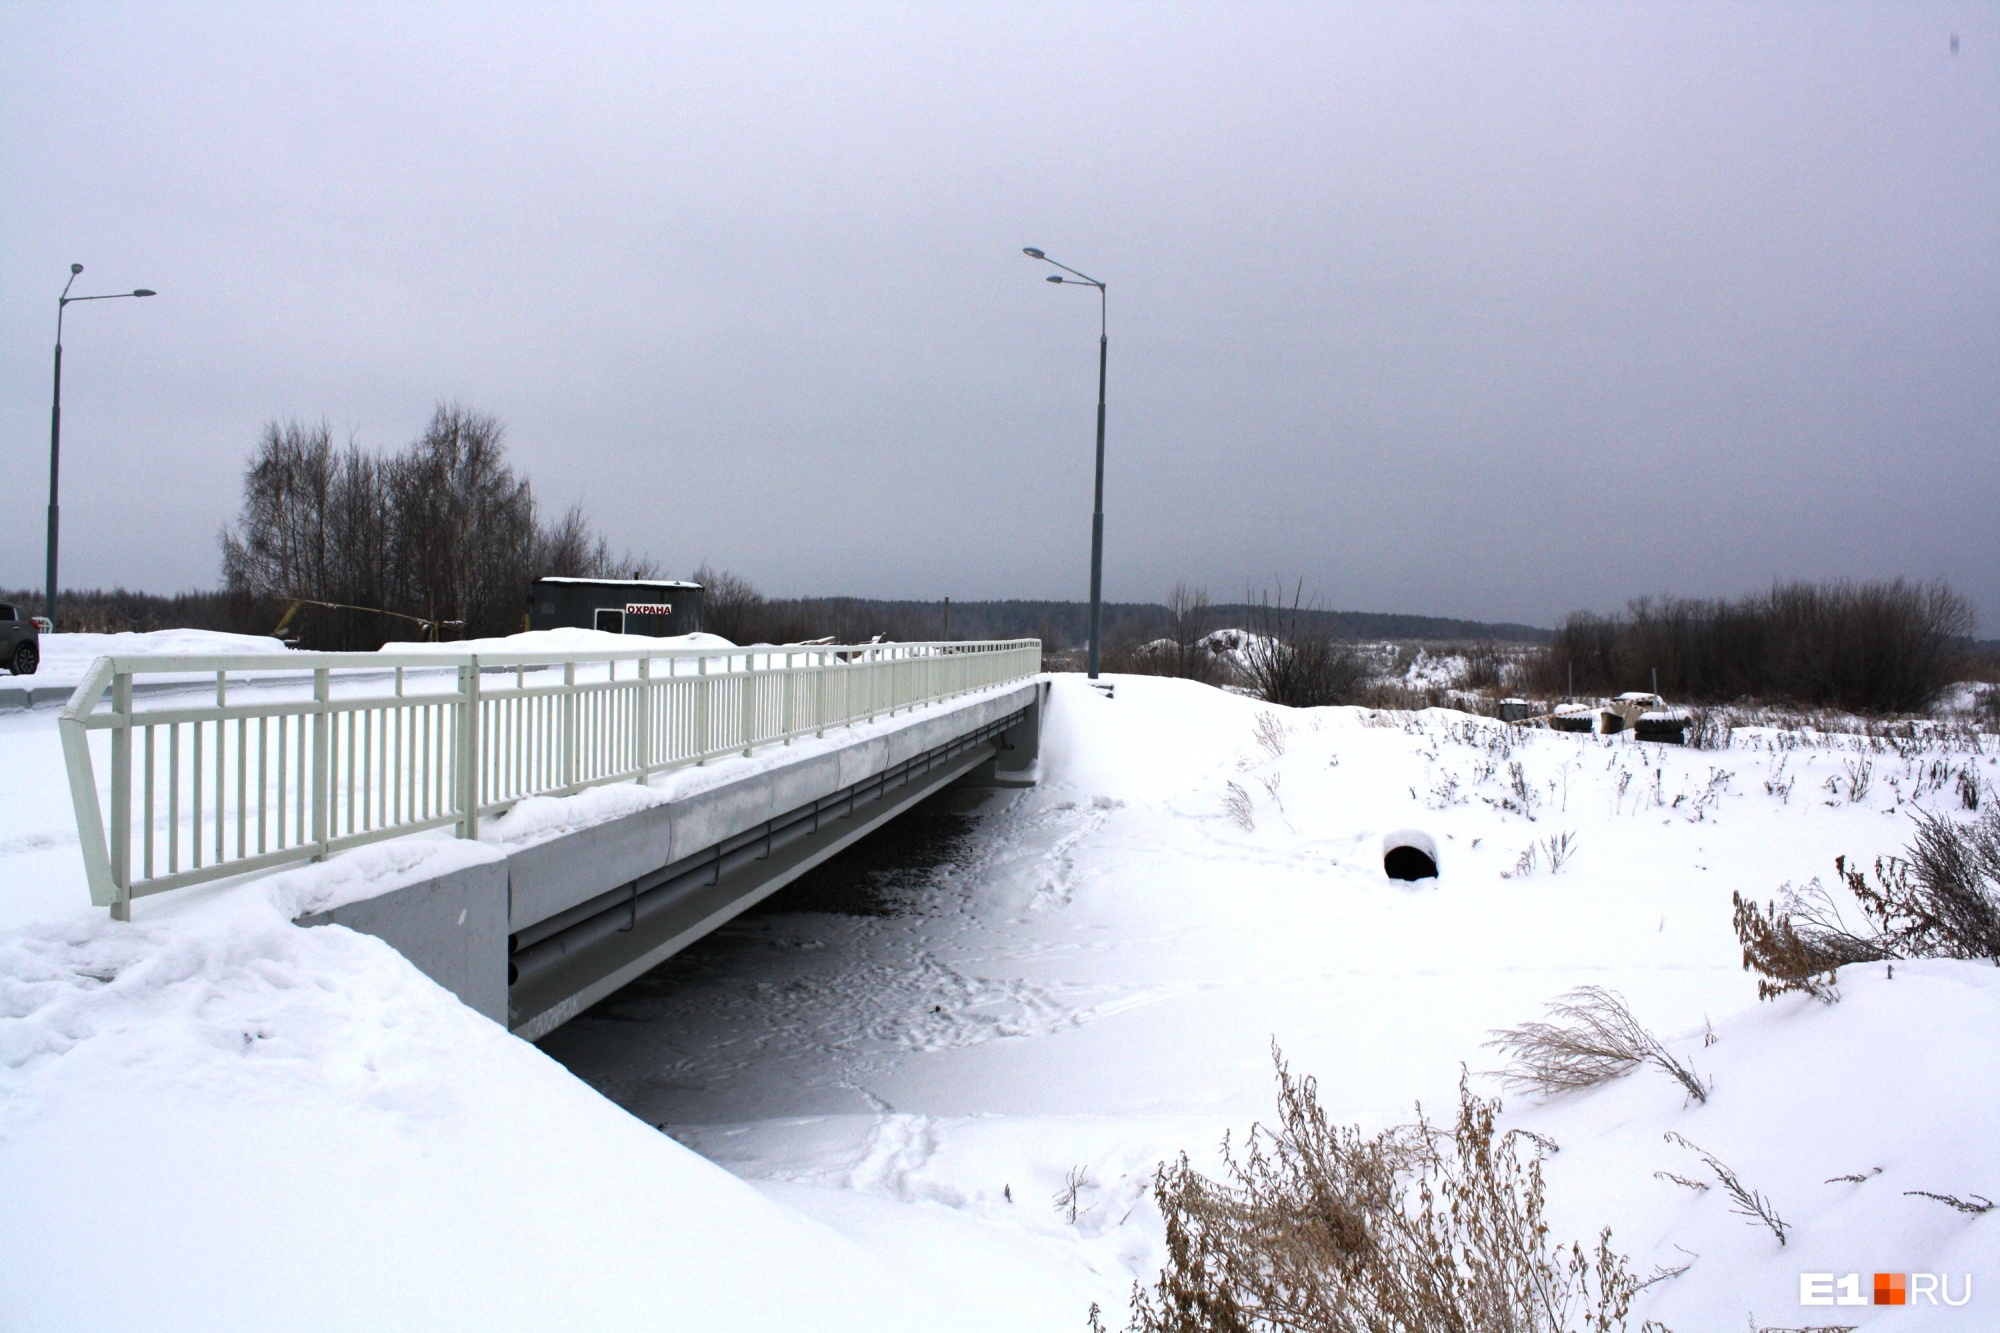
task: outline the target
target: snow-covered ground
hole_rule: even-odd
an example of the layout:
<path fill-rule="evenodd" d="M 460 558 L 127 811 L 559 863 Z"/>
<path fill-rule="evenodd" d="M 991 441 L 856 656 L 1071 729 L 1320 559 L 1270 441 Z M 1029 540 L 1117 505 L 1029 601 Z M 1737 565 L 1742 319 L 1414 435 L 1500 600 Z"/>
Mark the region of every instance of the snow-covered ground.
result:
<path fill-rule="evenodd" d="M 251 675 L 286 669 L 287 645 L 274 637 L 191 629 L 170 629 L 146 632 L 45 634 L 39 637 L 40 663 L 35 676 L 20 678 L 0 674 L 0 681 L 36 686 L 76 686 L 90 667 L 100 656 L 237 655 L 270 656 L 270 662 Z M 635 641 L 628 636 L 579 627 L 519 633 L 505 637 L 435 643 L 397 642 L 384 645 L 381 652 L 402 655 L 441 655 L 558 652 L 631 651 Z M 736 645 L 714 634 L 698 633 L 651 640 L 648 646 L 664 649 L 730 649 Z M 202 681 L 213 675 L 167 674 L 148 678 L 158 681 Z"/>
<path fill-rule="evenodd" d="M 40 663 L 35 676 L 20 678 L 17 683 L 38 686 L 76 686 L 97 658 L 109 655 L 152 656 L 175 654 L 269 654 L 280 657 L 287 652 L 285 645 L 274 637 L 189 629 L 172 629 L 151 632 L 42 634 L 38 639 Z M 13 676 L 0 677 L 15 682 Z"/>
<path fill-rule="evenodd" d="M 1183 681 L 1121 677 L 1113 698 L 1057 677 L 1038 790 L 991 798 L 951 857 L 895 915 L 755 914 L 531 1048 L 471 1015 L 377 942 L 338 929 L 295 929 L 267 885 L 143 900 L 128 927 L 88 913 L 48 714 L 0 716 L 0 895 L 35 900 L 0 940 L 0 1325 L 1079 1329 L 1092 1300 L 1114 1315 L 1163 1257 L 1148 1189 L 1155 1164 L 1186 1148 L 1198 1163 L 1272 1107 L 1271 1045 L 1318 1080 L 1327 1111 L 1370 1128 L 1451 1110 L 1459 1071 L 1497 1065 L 1486 1039 L 1577 984 L 1609 985 L 1714 1087 L 1703 1105 L 1652 1069 L 1544 1103 L 1509 1095 L 1508 1119 L 1560 1145 L 1546 1165 L 1555 1231 L 1588 1240 L 1605 1224 L 1639 1273 L 1690 1266 L 1642 1292 L 1635 1313 L 1684 1333 L 1757 1324 L 1985 1328 L 2000 1294 L 2000 1212 L 1972 1216 L 1906 1191 L 2000 1197 L 2000 969 L 1946 961 L 1844 969 L 1839 1003 L 1757 1001 L 1729 926 L 1731 890 L 1757 896 L 1902 847 L 1914 806 L 1957 812 L 1966 768 L 1993 798 L 1996 740 L 1942 732 L 1919 743 L 1742 730 L 1723 752 L 1515 729 L 1453 713 L 1288 712 Z M 1801 1309 L 1800 1272 L 1973 1274 L 1971 1308 Z M 1699 1145 L 1768 1197 L 1788 1226 L 1786 1243 L 1733 1213 L 1708 1167 L 1668 1132 Z M 1442 877 L 1409 885 L 1383 875 L 1384 836 L 1410 829 L 1435 841 Z"/>

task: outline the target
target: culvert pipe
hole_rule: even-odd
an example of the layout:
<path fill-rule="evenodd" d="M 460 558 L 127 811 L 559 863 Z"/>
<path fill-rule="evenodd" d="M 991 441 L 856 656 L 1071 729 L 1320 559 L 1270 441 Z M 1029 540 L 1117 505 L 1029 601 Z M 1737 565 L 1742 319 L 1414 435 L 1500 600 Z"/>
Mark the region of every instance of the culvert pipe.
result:
<path fill-rule="evenodd" d="M 1385 834 L 1382 840 L 1383 865 L 1385 873 L 1391 879 L 1410 882 L 1439 878 L 1439 862 L 1436 840 L 1425 831 L 1405 828 Z"/>

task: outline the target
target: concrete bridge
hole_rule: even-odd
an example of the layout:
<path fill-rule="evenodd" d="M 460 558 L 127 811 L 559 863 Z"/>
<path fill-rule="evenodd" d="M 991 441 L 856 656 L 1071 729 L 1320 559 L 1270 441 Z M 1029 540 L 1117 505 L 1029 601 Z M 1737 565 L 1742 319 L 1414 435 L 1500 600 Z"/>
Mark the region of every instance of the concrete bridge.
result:
<path fill-rule="evenodd" d="M 64 708 L 60 725 L 93 901 L 126 918 L 133 898 L 328 856 L 349 847 L 444 827 L 476 840 L 482 824 L 534 796 L 572 796 L 609 783 L 648 783 L 677 769 L 708 769 L 632 812 L 495 850 L 501 854 L 310 917 L 378 935 L 470 1005 L 530 1040 L 540 1036 L 947 785 L 1025 785 L 1035 779 L 1044 696 L 1037 641 L 528 653 L 293 654 L 275 677 L 269 657 L 103 658 Z M 149 689 L 166 675 L 182 688 Z"/>

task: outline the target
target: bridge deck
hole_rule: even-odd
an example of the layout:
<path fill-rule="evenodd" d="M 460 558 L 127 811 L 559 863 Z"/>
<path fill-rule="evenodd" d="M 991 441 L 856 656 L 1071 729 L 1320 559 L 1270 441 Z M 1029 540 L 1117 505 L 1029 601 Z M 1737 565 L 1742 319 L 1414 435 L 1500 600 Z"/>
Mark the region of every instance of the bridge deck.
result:
<path fill-rule="evenodd" d="M 336 922 L 383 937 L 446 987 L 525 1038 L 538 1038 L 938 790 L 955 782 L 1018 785 L 1034 773 L 1046 682 L 1033 679 L 881 720 L 853 741 L 813 748 L 789 762 L 759 764 L 736 776 L 718 764 L 715 782 L 683 797 L 511 851 L 492 865 L 463 869 L 305 919 L 303 925 Z"/>

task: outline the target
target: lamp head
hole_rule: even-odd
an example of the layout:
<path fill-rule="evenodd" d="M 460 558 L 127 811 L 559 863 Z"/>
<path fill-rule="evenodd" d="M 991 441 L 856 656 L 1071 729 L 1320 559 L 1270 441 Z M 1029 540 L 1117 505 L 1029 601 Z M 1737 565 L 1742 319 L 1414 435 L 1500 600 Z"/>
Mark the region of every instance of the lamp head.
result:
<path fill-rule="evenodd" d="M 83 270 L 84 266 L 79 263 L 72 263 L 70 270 L 72 276 L 79 275 Z"/>
<path fill-rule="evenodd" d="M 1046 259 L 1045 253 L 1040 249 L 1032 247 L 1024 247 L 1023 253 L 1030 257 L 1038 259 Z M 80 266 L 78 268 L 80 272 Z"/>
<path fill-rule="evenodd" d="M 132 292 L 133 297 L 150 297 L 157 294 L 153 289 L 137 289 Z"/>
<path fill-rule="evenodd" d="M 1052 283 L 1061 284 L 1066 280 L 1059 275 L 1049 275 L 1045 280 Z"/>

